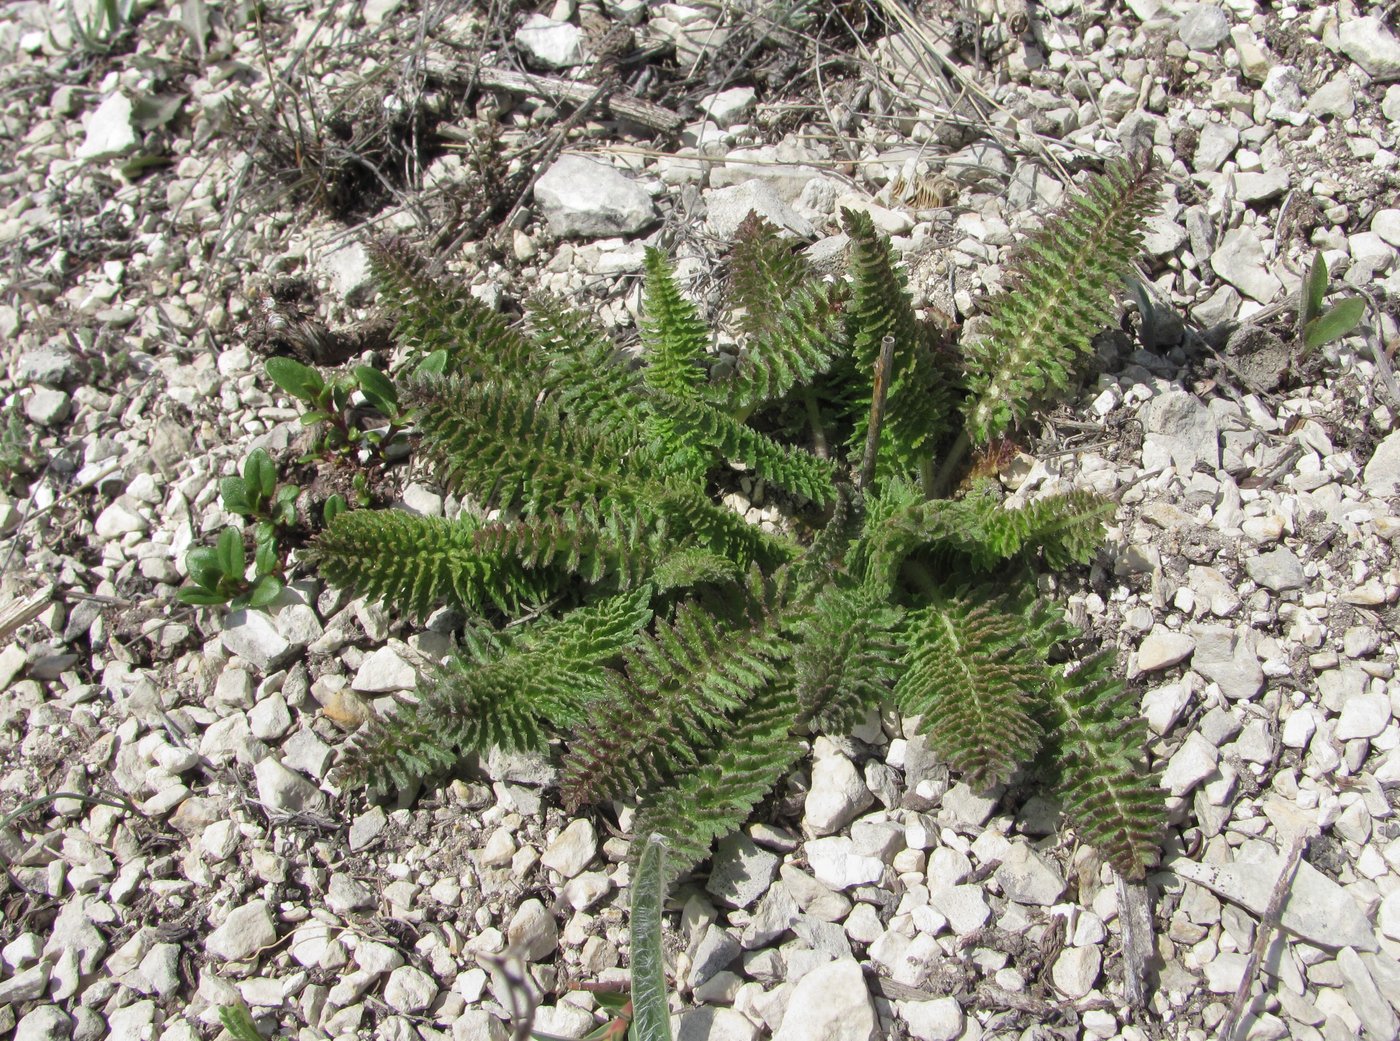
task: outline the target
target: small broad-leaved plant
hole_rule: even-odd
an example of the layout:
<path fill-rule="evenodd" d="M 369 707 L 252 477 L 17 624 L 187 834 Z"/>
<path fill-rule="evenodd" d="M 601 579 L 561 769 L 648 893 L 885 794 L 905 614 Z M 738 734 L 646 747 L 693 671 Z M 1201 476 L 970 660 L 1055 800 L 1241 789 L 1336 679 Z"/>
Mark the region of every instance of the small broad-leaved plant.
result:
<path fill-rule="evenodd" d="M 523 331 L 458 289 L 433 281 L 405 248 L 389 244 L 374 251 L 376 277 L 412 356 L 398 399 L 438 480 L 470 507 L 451 520 L 386 509 L 344 511 L 311 543 L 309 557 L 326 579 L 420 617 L 446 603 L 467 614 L 462 652 L 391 716 L 370 720 L 344 749 L 336 782 L 400 787 L 454 768 L 463 755 L 495 747 L 558 753 L 566 806 L 637 800 L 636 834 L 664 836 L 673 873 L 701 862 L 800 759 L 813 733 L 842 732 L 888 701 L 918 721 L 933 750 L 978 789 L 1006 783 L 1024 766 L 1044 776 L 1078 833 L 1129 879 L 1139 879 L 1157 860 L 1163 799 L 1146 759 L 1147 731 L 1108 654 L 1075 655 L 1079 634 L 1037 589 L 1036 575 L 1089 561 L 1114 504 L 1079 490 L 1008 506 L 986 463 L 1043 407 L 1071 392 L 1093 335 L 1112 322 L 1115 290 L 1131 267 L 1159 192 L 1148 165 L 1119 162 L 1095 178 L 1019 250 L 1003 292 L 988 302 L 983 334 L 961 345 L 917 314 L 891 249 L 864 213 L 845 211 L 850 277 L 826 282 L 768 226 L 750 218 L 728 263 L 738 358 L 723 359 L 661 252 L 647 252 L 640 361 L 623 352 L 588 317 L 551 300 L 535 300 Z M 778 525 L 751 525 L 725 504 L 739 471 L 759 479 L 782 512 Z M 324 394 L 311 380 L 296 390 L 269 367 L 273 379 L 299 397 Z"/>
<path fill-rule="evenodd" d="M 214 547 L 201 547 L 190 550 L 186 557 L 186 568 L 193 585 L 181 588 L 176 595 L 181 602 L 195 606 L 210 606 L 226 604 L 233 610 L 266 607 L 276 600 L 283 587 L 275 540 L 255 543 L 254 574 L 249 579 L 242 532 L 231 526 L 223 529 Z"/>
<path fill-rule="evenodd" d="M 1348 334 L 1360 323 L 1365 311 L 1365 301 L 1358 297 L 1348 298 L 1325 310 L 1323 304 L 1330 287 L 1330 276 L 1326 262 L 1321 252 L 1317 252 L 1300 289 L 1299 331 L 1305 355 L 1311 353 L 1331 342 Z"/>
<path fill-rule="evenodd" d="M 278 529 L 288 529 L 296 524 L 296 502 L 301 490 L 295 485 L 277 485 L 275 465 L 264 449 L 255 449 L 247 456 L 241 476 L 224 477 L 220 483 L 220 495 L 222 504 L 227 511 L 255 521 L 254 537 L 255 545 L 274 544 Z"/>
<path fill-rule="evenodd" d="M 318 457 L 351 453 L 362 448 L 376 450 L 382 455 L 387 452 L 406 424 L 400 405 L 398 388 L 386 375 L 369 365 L 356 365 L 349 374 L 327 380 L 314 368 L 288 357 L 278 356 L 267 359 L 264 370 L 273 383 L 310 408 L 300 418 L 301 425 L 317 430 L 311 450 L 301 461 L 310 461 Z M 382 423 L 366 429 L 355 422 L 351 407 L 352 396 L 358 390 L 370 408 L 382 418 Z M 430 360 L 419 370 L 431 372 L 434 362 Z"/>

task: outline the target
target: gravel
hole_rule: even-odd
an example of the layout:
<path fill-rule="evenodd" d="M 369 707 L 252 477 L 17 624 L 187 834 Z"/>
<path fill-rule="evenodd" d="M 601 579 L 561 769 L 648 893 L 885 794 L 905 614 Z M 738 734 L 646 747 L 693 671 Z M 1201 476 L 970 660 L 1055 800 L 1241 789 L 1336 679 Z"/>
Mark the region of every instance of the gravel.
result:
<path fill-rule="evenodd" d="M 1146 1009 L 1127 1009 L 1117 885 L 1026 785 L 976 792 L 946 770 L 910 721 L 887 711 L 849 735 L 812 735 L 815 758 L 676 893 L 692 927 L 674 958 L 679 1038 L 978 1038 L 1022 1033 L 1037 1002 L 1077 1018 L 1083 1037 L 1130 1040 L 1170 1025 L 1186 1039 L 1215 1036 L 1294 833 L 1311 836 L 1256 989 L 1251 1038 L 1394 1036 L 1400 1004 L 1400 862 L 1390 790 L 1400 782 L 1400 649 L 1390 623 L 1400 592 L 1400 433 L 1377 350 L 1397 337 L 1400 48 L 1390 22 L 1345 5 L 1041 5 L 1034 36 L 940 56 L 996 101 L 992 128 L 965 113 L 950 122 L 907 38 L 867 40 L 883 76 L 826 65 L 820 94 L 768 44 L 730 69 L 756 36 L 715 9 L 625 1 L 549 5 L 491 34 L 473 7 L 426 31 L 426 47 L 463 63 L 462 39 L 517 67 L 604 83 L 613 28 L 637 34 L 618 81 L 694 119 L 675 134 L 645 134 L 600 104 L 552 154 L 542 144 L 573 108 L 553 100 L 396 81 L 424 25 L 412 5 L 373 0 L 360 13 L 284 10 L 258 28 L 221 15 L 196 44 L 179 4 L 157 3 L 109 55 L 79 55 L 61 8 L 13 4 L 0 17 L 7 97 L 0 228 L 13 288 L 0 302 L 5 401 L 42 454 L 3 486 L 0 530 L 13 539 L 4 600 L 54 590 L 0 651 L 0 816 L 43 793 L 77 793 L 24 812 L 0 831 L 13 914 L 0 931 L 0 1031 L 20 1038 L 196 1038 L 217 1029 L 217 1005 L 246 1000 L 267 1034 L 501 1041 L 511 1035 L 511 995 L 495 959 L 516 951 L 541 1002 L 536 1028 L 581 1037 L 604 1020 L 575 982 L 626 980 L 630 809 L 610 805 L 574 820 L 559 809 L 555 761 L 495 752 L 421 791 L 374 797 L 329 782 L 341 744 L 366 719 L 414 696 L 423 662 L 442 656 L 460 620 L 441 614 L 424 627 L 329 588 L 296 565 L 288 592 L 266 610 L 191 610 L 172 603 L 188 551 L 231 523 L 217 490 L 256 444 L 305 485 L 298 413 L 266 385 L 255 327 L 270 278 L 305 282 L 308 315 L 332 328 L 358 328 L 377 314 L 367 248 L 377 230 L 450 241 L 479 174 L 471 143 L 489 115 L 507 159 L 519 218 L 501 240 L 470 237 L 433 255 L 508 315 L 534 291 L 562 295 L 630 337 L 645 246 L 662 246 L 703 293 L 738 222 L 756 208 L 816 259 L 841 255 L 840 208 L 861 208 L 891 235 L 922 305 L 965 319 L 1064 186 L 1058 175 L 1126 147 L 1152 149 L 1170 185 L 1142 265 L 1160 306 L 1102 337 L 1080 399 L 1020 445 L 1035 462 L 1006 475 L 1020 497 L 1085 486 L 1114 498 L 1106 547 L 1090 568 L 1056 575 L 1054 592 L 1091 642 L 1116 647 L 1151 728 L 1146 754 L 1165 772 L 1170 860 L 1148 880 L 1158 973 Z M 333 222 L 290 195 L 258 202 L 237 120 L 250 101 L 272 107 L 261 47 L 279 69 L 299 49 L 318 93 L 373 75 L 372 103 L 391 111 L 421 87 L 447 151 L 376 211 Z M 1337 299 L 1363 287 L 1371 301 L 1359 331 L 1303 359 L 1286 312 L 1315 249 L 1325 254 Z M 452 516 L 459 504 L 416 467 L 386 493 L 428 516 Z M 353 363 L 398 359 L 393 343 Z"/>

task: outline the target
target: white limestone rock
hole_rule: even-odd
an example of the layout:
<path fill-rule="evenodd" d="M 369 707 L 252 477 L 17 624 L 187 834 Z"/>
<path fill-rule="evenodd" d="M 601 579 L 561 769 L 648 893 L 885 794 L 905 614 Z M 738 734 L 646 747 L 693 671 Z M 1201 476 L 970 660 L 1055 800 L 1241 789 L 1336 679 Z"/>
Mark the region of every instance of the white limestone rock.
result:
<path fill-rule="evenodd" d="M 593 858 L 597 849 L 597 835 L 592 823 L 584 818 L 572 822 L 554 839 L 541 857 L 541 865 L 557 872 L 565 878 L 570 879 L 582 872 Z"/>
<path fill-rule="evenodd" d="M 804 829 L 814 837 L 830 835 L 841 830 L 875 800 L 856 768 L 846 756 L 835 753 L 817 759 L 813 766 L 811 787 L 806 796 L 804 808 Z"/>
<path fill-rule="evenodd" d="M 1338 28 L 1338 38 L 1342 51 L 1371 77 L 1379 82 L 1400 81 L 1400 41 L 1378 17 L 1340 17 Z"/>
<path fill-rule="evenodd" d="M 534 189 L 534 197 L 553 234 L 562 238 L 584 238 L 595 239 L 634 234 L 643 230 L 655 220 L 656 212 L 650 195 L 635 181 L 604 161 L 576 154 L 564 154 L 541 176 Z"/>
<path fill-rule="evenodd" d="M 264 900 L 253 900 L 230 911 L 222 925 L 207 936 L 204 947 L 208 953 L 224 961 L 244 961 L 251 958 L 264 948 L 276 942 L 277 933 L 268 902 Z"/>
<path fill-rule="evenodd" d="M 577 66 L 583 62 L 583 32 L 581 28 L 568 22 L 558 21 L 540 14 L 532 14 L 515 33 L 515 41 L 533 65 L 539 68 L 554 69 L 563 69 Z"/>
<path fill-rule="evenodd" d="M 1282 928 L 1316 945 L 1332 949 L 1347 946 L 1363 951 L 1376 951 L 1378 942 L 1366 917 L 1346 890 L 1303 860 L 1299 865 L 1282 912 Z M 1254 860 L 1222 866 L 1207 865 L 1179 858 L 1165 866 L 1179 876 L 1196 883 L 1258 915 L 1263 913 L 1284 863 L 1280 855 L 1263 855 Z"/>
<path fill-rule="evenodd" d="M 875 1041 L 877 1026 L 876 1012 L 859 965 L 854 959 L 842 959 L 819 966 L 806 974 L 798 981 L 788 1001 L 781 1025 L 773 1034 L 773 1041 Z"/>
<path fill-rule="evenodd" d="M 430 975 L 413 966 L 403 965 L 393 970 L 385 986 L 384 999 L 389 1006 L 399 1012 L 406 1014 L 418 1013 L 429 1007 L 437 996 L 438 990 L 437 984 Z"/>
<path fill-rule="evenodd" d="M 101 160 L 121 157 L 133 151 L 140 143 L 140 134 L 133 122 L 133 106 L 131 100 L 118 90 L 106 98 L 86 119 L 86 134 L 83 142 L 76 151 L 77 158 L 87 160 Z"/>
<path fill-rule="evenodd" d="M 1066 884 L 1059 871 L 1023 842 L 1014 842 L 994 875 L 1006 898 L 1017 903 L 1048 907 L 1056 902 L 1064 892 Z"/>
<path fill-rule="evenodd" d="M 961 1036 L 965 1025 L 965 1016 L 956 998 L 949 997 L 925 1001 L 900 1001 L 895 1003 L 896 1010 L 908 1029 L 910 1037 L 918 1041 L 954 1041 Z"/>
<path fill-rule="evenodd" d="M 540 961 L 553 954 L 559 944 L 559 926 L 538 899 L 523 901 L 511 919 L 507 929 L 508 943 L 527 961 Z"/>
<path fill-rule="evenodd" d="M 1262 245 L 1256 231 L 1249 227 L 1240 227 L 1227 232 L 1210 258 L 1211 267 L 1217 275 L 1247 296 L 1261 303 L 1270 303 L 1282 288 L 1282 282 L 1268 270 Z"/>
<path fill-rule="evenodd" d="M 305 778 L 289 769 L 273 756 L 266 756 L 255 765 L 254 771 L 260 801 L 270 810 L 287 813 L 324 813 L 327 802 L 325 794 Z"/>
<path fill-rule="evenodd" d="M 351 685 L 353 690 L 364 693 L 387 693 L 415 689 L 417 682 L 417 673 L 413 666 L 402 658 L 396 650 L 386 646 L 376 650 L 364 659 Z"/>

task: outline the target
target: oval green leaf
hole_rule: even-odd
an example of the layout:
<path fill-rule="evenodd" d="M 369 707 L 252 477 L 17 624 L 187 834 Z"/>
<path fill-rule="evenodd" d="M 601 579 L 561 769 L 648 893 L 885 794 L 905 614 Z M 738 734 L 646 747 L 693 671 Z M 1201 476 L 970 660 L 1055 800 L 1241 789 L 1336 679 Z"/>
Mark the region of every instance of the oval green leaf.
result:
<path fill-rule="evenodd" d="M 236 528 L 226 527 L 221 534 L 216 545 L 216 551 L 220 568 L 226 578 L 236 581 L 242 581 L 246 566 L 241 534 Z"/>
<path fill-rule="evenodd" d="M 292 359 L 283 357 L 268 358 L 265 364 L 265 370 L 269 378 L 279 387 L 289 394 L 302 400 L 313 401 L 325 385 L 324 380 L 316 370 Z"/>
<path fill-rule="evenodd" d="M 258 499 L 264 501 L 270 498 L 275 490 L 276 474 L 274 465 L 268 454 L 263 449 L 255 449 L 249 456 L 245 463 L 244 474 L 250 493 Z"/>
<path fill-rule="evenodd" d="M 268 606 L 276 600 L 282 589 L 282 581 L 274 575 L 264 575 L 255 585 L 249 597 L 249 605 L 255 608 L 260 608 Z"/>
<path fill-rule="evenodd" d="M 251 516 L 256 512 L 249 491 L 247 482 L 243 477 L 229 476 L 220 480 L 220 496 L 224 508 L 230 512 L 243 516 Z"/>

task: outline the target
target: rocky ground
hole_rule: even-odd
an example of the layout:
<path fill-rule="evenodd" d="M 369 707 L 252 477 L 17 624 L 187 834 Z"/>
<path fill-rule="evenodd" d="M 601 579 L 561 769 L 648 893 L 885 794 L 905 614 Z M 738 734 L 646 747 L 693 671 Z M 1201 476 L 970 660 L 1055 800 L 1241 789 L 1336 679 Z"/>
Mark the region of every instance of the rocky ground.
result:
<path fill-rule="evenodd" d="M 1104 3 L 578 3 L 120 3 L 117 27 L 70 3 L 10 3 L 0 13 L 0 242 L 8 278 L 0 307 L 4 649 L 0 653 L 0 1035 L 175 1041 L 219 1035 L 218 1008 L 243 1000 L 264 1029 L 288 1036 L 501 1039 L 534 993 L 536 1029 L 578 1038 L 603 1020 L 582 984 L 626 979 L 627 808 L 570 821 L 556 806 L 550 763 L 495 755 L 447 786 L 379 804 L 325 782 L 347 730 L 414 679 L 446 641 L 303 575 L 271 610 L 232 613 L 177 604 L 186 553 L 229 524 L 216 484 L 258 446 L 313 492 L 325 478 L 297 465 L 300 410 L 263 377 L 261 353 L 291 347 L 322 363 L 377 349 L 364 243 L 386 231 L 404 234 L 506 312 L 538 288 L 573 297 L 625 336 L 634 325 L 643 244 L 663 244 L 707 301 L 732 230 L 752 208 L 834 258 L 839 206 L 867 207 L 906 258 L 918 304 L 964 318 L 1000 277 L 999 259 L 1093 157 L 1151 147 L 1168 179 L 1142 268 L 1152 297 L 1099 342 L 1103 370 L 1005 474 L 1017 497 L 1078 483 L 1120 496 L 1110 542 L 1092 569 L 1057 583 L 1079 621 L 1118 648 L 1150 723 L 1171 822 L 1165 866 L 1148 880 L 1155 947 L 1144 1006 L 1129 1002 L 1114 880 L 1033 789 L 969 792 L 892 713 L 814 743 L 812 763 L 675 898 L 669 923 L 680 1037 L 692 1041 L 1002 1037 L 1209 1038 L 1222 1026 L 1289 850 L 1307 844 L 1237 1037 L 1393 1038 L 1400 1022 L 1400 728 L 1399 391 L 1390 372 L 1400 290 L 1400 43 L 1394 5 Z M 1327 259 L 1339 293 L 1368 301 L 1357 333 L 1303 358 L 1289 308 L 1315 249 Z M 523 69 L 617 90 L 611 115 L 502 82 Z M 371 490 L 427 514 L 454 508 L 409 460 Z"/>

